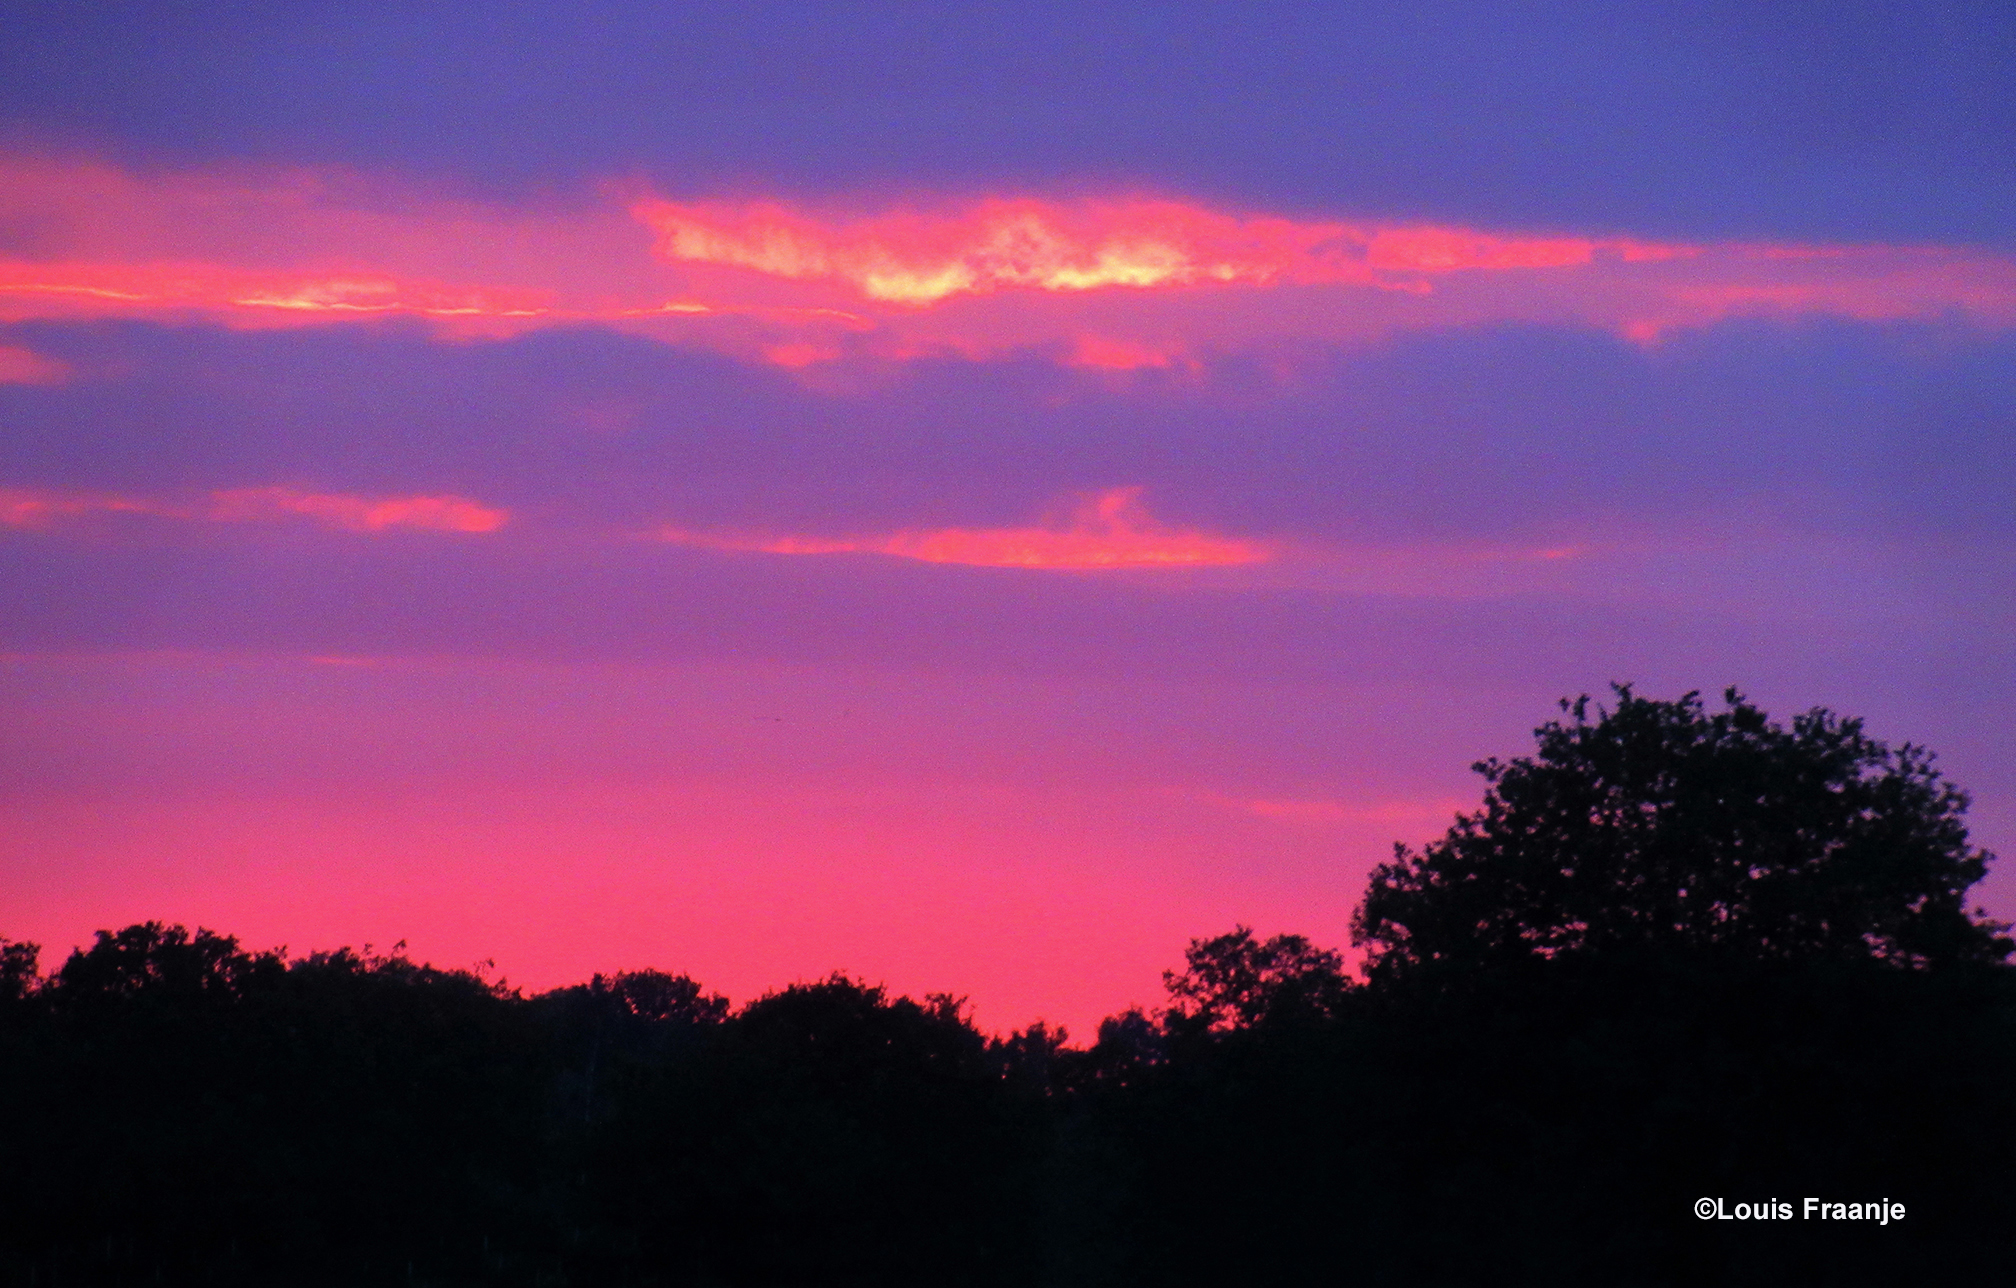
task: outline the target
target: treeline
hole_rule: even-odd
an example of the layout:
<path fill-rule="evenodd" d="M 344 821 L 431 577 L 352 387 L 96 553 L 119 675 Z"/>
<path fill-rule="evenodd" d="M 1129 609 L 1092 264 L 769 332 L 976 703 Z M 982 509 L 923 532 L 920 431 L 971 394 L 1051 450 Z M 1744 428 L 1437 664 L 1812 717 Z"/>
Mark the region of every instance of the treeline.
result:
<path fill-rule="evenodd" d="M 1949 1282 L 2002 1265 L 2016 1134 L 2016 984 L 2006 966 L 1934 974 L 1880 966 L 1548 969 L 1461 990 L 1358 986 L 1304 941 L 1236 933 L 1193 945 L 1164 1012 L 1111 1018 L 1082 1049 L 1041 1028 L 989 1039 L 946 996 L 914 1001 L 841 977 L 786 988 L 734 1011 L 687 978 L 637 971 L 529 997 L 403 959 L 335 953 L 284 961 L 211 933 L 150 924 L 107 934 L 41 981 L 24 946 L 10 946 L 0 1037 L 6 1159 L 4 1274 L 34 1284 L 625 1284 L 708 1285 L 1427 1283 Z M 1703 1195 L 1735 1202 L 1890 1199 L 1907 1205 L 1896 1224 L 1699 1221 L 1692 1204 Z"/>
<path fill-rule="evenodd" d="M 470 974 L 344 950 L 287 960 L 213 933 L 151 923 L 105 933 L 44 975 L 32 945 L 0 943 L 0 1277 L 32 1285 L 631 1285 L 841 1288 L 896 1285 L 1561 1284 L 2003 1283 L 2008 1214 L 2016 1197 L 2016 983 L 2007 936 L 1962 898 L 1988 864 L 1959 823 L 1966 803 L 1917 748 L 1888 749 L 1822 711 L 1780 729 L 1731 693 L 1724 713 L 1619 692 L 1616 708 L 1543 726 L 1534 758 L 1482 764 L 1490 791 L 1444 838 L 1377 871 L 1356 920 L 1364 978 L 1303 938 L 1235 932 L 1192 944 L 1161 1008 L 1111 1017 L 1080 1045 L 1040 1025 L 1001 1038 L 980 1033 L 953 996 L 908 999 L 842 976 L 788 987 L 735 1009 L 690 978 L 640 970 L 528 997 Z M 1807 1215 L 1807 1202 L 1901 1205 L 1902 1220 Z M 1770 1220 L 1700 1218 L 1702 1199 Z"/>

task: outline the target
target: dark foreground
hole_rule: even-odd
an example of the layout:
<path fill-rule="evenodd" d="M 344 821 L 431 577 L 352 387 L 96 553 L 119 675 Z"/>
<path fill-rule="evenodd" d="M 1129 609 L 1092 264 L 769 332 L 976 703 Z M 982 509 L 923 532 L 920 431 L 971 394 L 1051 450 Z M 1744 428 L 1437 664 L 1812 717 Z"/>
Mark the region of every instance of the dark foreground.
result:
<path fill-rule="evenodd" d="M 646 972 L 526 998 L 400 959 L 335 954 L 284 962 L 209 936 L 136 926 L 104 939 L 36 990 L 17 968 L 0 1020 L 7 1183 L 0 1275 L 34 1284 L 407 1284 L 978 1285 L 2003 1282 L 2016 1141 L 2016 978 L 2002 965 L 1937 974 L 1864 967 L 1543 970 L 1464 989 L 1345 986 L 1305 944 L 1233 936 L 1196 946 L 1169 1013 L 1109 1020 L 1088 1050 L 1067 1049 L 1042 1030 L 988 1040 L 946 998 L 914 1003 L 841 978 L 790 988 L 732 1013 L 687 980 Z M 1886 1226 L 1799 1215 L 1805 1199 L 1903 1202 L 1906 1216 Z M 1698 1220 L 1698 1198 L 1787 1203 L 1792 1220 Z"/>

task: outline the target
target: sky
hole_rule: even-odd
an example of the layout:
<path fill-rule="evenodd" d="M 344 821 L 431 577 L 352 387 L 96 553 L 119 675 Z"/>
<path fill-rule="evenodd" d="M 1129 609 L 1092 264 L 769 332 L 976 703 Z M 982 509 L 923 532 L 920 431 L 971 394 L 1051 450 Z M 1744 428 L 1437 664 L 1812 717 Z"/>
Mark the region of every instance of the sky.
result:
<path fill-rule="evenodd" d="M 2016 10 L 1994 4 L 817 4 L 0 4 L 0 933 L 61 957 L 97 929 L 160 918 L 298 951 L 369 944 L 540 989 L 644 965 L 688 973 L 740 1000 L 839 969 L 903 992 L 964 994 L 990 1030 L 1045 1018 L 1088 1037 L 1100 1016 L 1156 1001 L 1186 942 L 1242 924 L 1342 948 L 1369 869 L 1479 802 L 1473 760 L 1521 754 L 1560 700 L 1628 681 L 1655 698 L 1735 686 L 1780 718 L 1821 705 L 1938 753 L 1987 849 L 2016 853 Z M 2016 918 L 2016 876 L 1998 872 L 1976 891 L 1991 915 Z"/>

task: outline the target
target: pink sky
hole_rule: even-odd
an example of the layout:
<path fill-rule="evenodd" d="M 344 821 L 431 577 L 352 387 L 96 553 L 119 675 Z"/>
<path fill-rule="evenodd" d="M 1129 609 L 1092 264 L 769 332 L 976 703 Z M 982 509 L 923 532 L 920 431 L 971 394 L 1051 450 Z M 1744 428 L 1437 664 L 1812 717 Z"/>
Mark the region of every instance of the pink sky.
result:
<path fill-rule="evenodd" d="M 1050 1018 L 1087 1037 L 1102 1014 L 1150 1003 L 1188 940 L 1244 924 L 1342 946 L 1368 868 L 1478 799 L 1473 759 L 1520 754 L 1556 699 L 1631 680 L 1655 697 L 1738 684 L 1780 717 L 1823 704 L 1944 752 L 1990 847 L 2016 845 L 2016 754 L 2005 725 L 2012 570 L 2007 440 L 2016 259 L 1995 243 L 1674 235 L 1186 197 L 1140 185 L 950 184 L 784 196 L 751 182 L 696 193 L 641 174 L 489 196 L 396 169 L 167 159 L 145 164 L 20 148 L 0 158 L 0 829 L 6 933 L 62 953 L 97 929 L 148 918 L 201 924 L 297 951 L 399 941 L 442 965 L 484 961 L 529 988 L 642 965 L 685 971 L 740 998 L 838 968 L 905 990 L 969 993 L 990 1029 Z M 1982 894 L 2005 917 L 2016 905 L 1999 876 Z"/>

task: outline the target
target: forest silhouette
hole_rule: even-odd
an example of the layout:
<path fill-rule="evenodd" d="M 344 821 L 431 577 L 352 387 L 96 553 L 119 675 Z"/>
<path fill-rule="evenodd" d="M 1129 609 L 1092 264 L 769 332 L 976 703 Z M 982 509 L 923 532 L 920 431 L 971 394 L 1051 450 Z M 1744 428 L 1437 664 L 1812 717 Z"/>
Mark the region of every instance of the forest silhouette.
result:
<path fill-rule="evenodd" d="M 1730 1284 L 1995 1282 L 2004 1278 L 2016 1135 L 2016 978 L 2007 931 L 1966 902 L 1992 859 L 1968 841 L 1965 798 L 1921 747 L 1878 743 L 1854 720 L 1815 710 L 1781 727 L 1732 690 L 1713 711 L 1695 694 L 1661 702 L 1619 687 L 1605 705 L 1566 701 L 1527 757 L 1479 763 L 1487 794 L 1443 836 L 1377 869 L 1353 924 L 1365 969 L 1295 934 L 1262 939 L 1244 927 L 1192 942 L 1160 1008 L 1108 1017 L 1084 1045 L 1045 1025 L 989 1037 L 951 994 L 915 1000 L 836 973 L 734 1007 L 690 978 L 641 969 L 529 996 L 472 974 L 348 948 L 289 959 L 211 931 L 151 922 L 106 932 L 45 974 L 35 945 L 0 940 L 0 1122 L 9 1185 L 0 1210 L 0 1278 L 38 1285 L 625 1285 L 867 1288 L 871 1285 Z M 1905 1205 L 1889 1223 L 1805 1216 L 1806 1198 Z M 1696 1216 L 1701 1198 L 1781 1212 L 1766 1221 Z"/>

